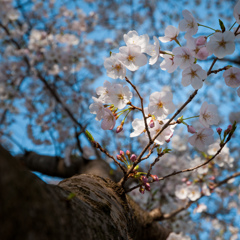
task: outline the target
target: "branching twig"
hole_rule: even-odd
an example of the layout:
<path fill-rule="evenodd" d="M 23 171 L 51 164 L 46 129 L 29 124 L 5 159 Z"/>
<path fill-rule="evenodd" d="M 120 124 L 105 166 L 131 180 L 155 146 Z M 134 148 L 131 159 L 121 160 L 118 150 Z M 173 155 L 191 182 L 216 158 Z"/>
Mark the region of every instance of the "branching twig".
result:
<path fill-rule="evenodd" d="M 159 135 L 167 128 L 172 121 L 192 100 L 197 94 L 199 90 L 195 90 L 189 97 L 185 103 L 180 107 L 172 117 L 172 118 L 169 119 L 167 123 L 165 123 L 161 130 L 153 137 L 152 141 L 154 142 Z M 152 143 L 152 142 L 149 141 L 149 142 L 145 147 L 140 154 L 137 159 L 129 170 L 128 170 L 126 175 L 120 180 L 118 184 L 122 186 L 128 178 L 129 174 L 132 172 L 136 165 L 140 163 L 142 161 L 142 157 L 148 149 Z M 212 63 L 207 73 L 207 75 L 211 75 L 210 74 L 214 65 L 218 59 L 219 58 L 215 58 Z M 128 80 L 128 82 L 132 85 L 131 83 L 126 77 L 126 81 Z M 135 85 L 134 87 L 136 88 Z M 142 107 L 143 109 L 143 106 Z"/>
<path fill-rule="evenodd" d="M 141 102 L 141 110 L 143 117 L 145 125 L 145 129 L 146 129 L 148 135 L 149 141 L 152 145 L 153 141 L 150 134 L 148 127 L 146 118 L 144 110 L 143 101 L 143 99 L 140 94 L 135 85 L 133 84 L 132 83 L 126 76 L 125 79 L 133 88 L 137 94 Z"/>
<path fill-rule="evenodd" d="M 124 174 L 126 174 L 126 170 L 114 157 L 107 152 L 107 150 L 103 149 L 99 143 L 94 141 L 94 142 L 91 143 L 95 146 L 94 147 L 98 149 L 105 154 L 110 158 L 113 159 L 116 164 L 120 167 Z"/>

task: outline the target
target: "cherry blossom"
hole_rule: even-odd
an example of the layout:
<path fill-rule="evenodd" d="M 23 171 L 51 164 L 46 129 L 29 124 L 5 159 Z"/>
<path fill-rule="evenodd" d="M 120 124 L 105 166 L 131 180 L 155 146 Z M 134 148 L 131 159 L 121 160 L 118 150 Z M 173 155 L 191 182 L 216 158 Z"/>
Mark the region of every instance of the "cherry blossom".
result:
<path fill-rule="evenodd" d="M 227 86 L 234 88 L 235 88 L 240 86 L 240 69 L 236 67 L 232 67 L 228 69 L 223 73 L 223 75 L 224 79 Z"/>
<path fill-rule="evenodd" d="M 136 45 L 127 45 L 129 46 L 124 46 L 119 48 L 120 55 L 119 56 L 119 61 L 131 71 L 135 71 L 139 69 L 139 67 L 144 66 L 146 63 L 147 65 L 147 57 L 142 53 L 141 52 L 141 47 Z"/>
<path fill-rule="evenodd" d="M 182 11 L 182 12 L 184 19 L 180 21 L 179 26 L 180 31 L 185 31 L 187 32 L 186 35 L 191 35 L 191 36 L 196 34 L 198 30 L 198 25 L 195 19 L 191 13 L 187 10 L 186 9 Z"/>
<path fill-rule="evenodd" d="M 226 32 L 216 32 L 210 37 L 210 41 L 207 44 L 207 50 L 211 53 L 209 54 L 214 54 L 216 57 L 221 58 L 225 57 L 225 56 L 233 53 L 235 49 L 235 45 L 234 43 L 235 37 L 234 33 L 229 31 L 224 31 Z"/>
<path fill-rule="evenodd" d="M 233 15 L 236 20 L 237 23 L 240 24 L 240 1 L 238 1 L 234 8 Z"/>
<path fill-rule="evenodd" d="M 160 145 L 162 145 L 164 144 L 166 140 L 168 140 L 172 137 L 174 130 L 175 125 L 170 125 L 158 136 L 154 142 L 155 142 Z M 157 120 L 155 121 L 155 125 L 154 127 L 149 129 L 149 131 L 151 135 L 152 138 L 162 130 L 162 126 L 169 120 L 167 119 L 166 119 L 162 121 Z M 147 132 L 145 132 L 145 136 L 147 137 Z"/>
<path fill-rule="evenodd" d="M 105 107 L 105 112 L 103 118 L 103 120 L 101 124 L 101 128 L 104 130 L 112 130 L 114 128 L 116 121 L 115 117 L 111 111 L 110 109 L 106 108 Z"/>
<path fill-rule="evenodd" d="M 212 129 L 208 128 L 203 128 L 193 135 L 194 136 L 189 137 L 188 142 L 193 146 L 197 148 L 198 150 L 203 151 L 204 151 L 206 145 L 213 143 L 214 139 L 212 135 L 214 133 Z"/>
<path fill-rule="evenodd" d="M 120 109 L 124 108 L 128 102 L 129 102 L 132 97 L 132 93 L 129 88 L 128 86 L 123 86 L 120 84 L 114 84 L 112 88 L 111 89 L 110 94 L 109 92 L 110 103 L 114 104 L 114 106 Z"/>
<path fill-rule="evenodd" d="M 188 195 L 188 189 L 186 185 L 187 184 L 182 184 L 184 185 L 177 185 L 175 189 L 175 193 L 176 197 L 182 200 L 186 199 Z"/>
<path fill-rule="evenodd" d="M 191 84 L 194 89 L 200 89 L 203 85 L 203 80 L 207 78 L 207 72 L 204 70 L 203 70 L 201 66 L 197 64 L 193 64 L 183 70 L 182 75 L 182 80 L 181 82 L 184 87 L 185 87 Z"/>
<path fill-rule="evenodd" d="M 219 123 L 220 119 L 219 115 L 218 114 L 217 106 L 213 104 L 209 104 L 206 102 L 204 102 L 201 107 L 200 110 L 200 115 L 199 120 L 202 125 L 207 128 L 211 126 L 209 125 L 217 125 Z"/>
<path fill-rule="evenodd" d="M 92 103 L 89 107 L 90 111 L 92 114 L 96 114 L 96 118 L 94 118 L 98 121 L 99 121 L 104 117 L 105 113 L 105 109 L 101 100 L 94 97 L 92 97 L 94 101 L 94 103 Z"/>
<path fill-rule="evenodd" d="M 148 109 L 149 113 L 153 115 L 162 119 L 166 118 L 169 114 L 173 113 L 175 109 L 175 106 L 172 101 L 173 97 L 172 93 L 169 91 L 164 91 L 160 92 L 155 92 L 150 95 L 150 102 L 148 106 Z"/>
<path fill-rule="evenodd" d="M 171 55 L 172 53 L 168 51 L 164 51 L 169 54 L 160 54 L 161 57 L 164 58 L 164 59 L 160 65 L 160 66 L 162 70 L 166 70 L 170 73 L 174 72 L 177 69 L 178 65 L 179 64 L 176 64 L 174 57 L 174 55 Z"/>
<path fill-rule="evenodd" d="M 217 164 L 221 167 L 222 167 L 227 164 L 227 166 L 228 164 L 231 168 L 234 161 L 234 157 L 233 159 L 230 155 L 229 148 L 226 146 L 224 146 L 224 147 L 218 155 L 214 158 L 214 162 Z M 215 155 L 219 149 L 220 142 L 218 141 L 209 146 L 207 152 L 210 155 Z"/>
<path fill-rule="evenodd" d="M 133 31 L 129 31 L 128 33 L 123 36 L 125 42 L 127 46 L 132 45 L 136 45 L 141 47 L 141 53 L 146 52 L 146 50 L 149 40 L 149 38 L 147 34 L 141 35 L 139 36 L 137 32 L 134 29 Z"/>
<path fill-rule="evenodd" d="M 97 96 L 98 95 L 100 95 L 99 99 L 104 103 L 109 103 L 110 101 L 110 94 L 113 88 L 112 82 L 111 84 L 109 81 L 105 80 L 104 83 L 103 87 L 101 86 L 96 89 Z"/>
<path fill-rule="evenodd" d="M 192 185 L 188 187 L 188 198 L 192 201 L 194 201 L 198 199 L 201 195 L 201 193 L 199 187 L 196 185 Z"/>
<path fill-rule="evenodd" d="M 193 56 L 198 59 L 203 60 L 204 60 L 209 56 L 209 52 L 206 47 L 206 39 L 208 39 L 204 36 L 201 36 L 197 38 L 193 38 L 192 36 L 188 36 L 187 38 L 186 36 L 187 42 L 187 46 L 190 50 L 192 55 Z"/>
<path fill-rule="evenodd" d="M 159 40 L 162 42 L 168 42 L 176 39 L 179 33 L 179 28 L 177 28 L 171 25 L 169 25 L 165 30 L 165 36 L 163 37 L 159 37 Z"/>
<path fill-rule="evenodd" d="M 184 69 L 188 67 L 193 64 L 195 59 L 194 58 L 191 53 L 189 49 L 185 47 L 177 47 L 172 50 L 174 51 L 172 51 L 175 56 L 175 63 L 182 69 Z"/>
<path fill-rule="evenodd" d="M 210 196 L 211 194 L 210 190 L 205 182 L 202 187 L 202 193 L 206 196 Z"/>
<path fill-rule="evenodd" d="M 154 45 L 148 45 L 145 52 L 149 55 L 152 57 L 149 60 L 149 64 L 152 65 L 156 63 L 159 57 L 160 45 L 158 40 L 155 36 L 153 37 L 154 41 Z"/>
<path fill-rule="evenodd" d="M 105 59 L 104 63 L 104 67 L 105 67 L 107 71 L 107 75 L 112 78 L 114 79 L 121 78 L 119 79 L 124 79 L 126 75 L 126 69 L 125 67 L 118 59 L 119 54 L 112 53 L 111 56 L 111 57 Z"/>
<path fill-rule="evenodd" d="M 197 208 L 195 208 L 193 212 L 195 213 L 199 213 L 203 212 L 207 210 L 207 206 L 204 204 L 202 203 L 198 205 Z"/>

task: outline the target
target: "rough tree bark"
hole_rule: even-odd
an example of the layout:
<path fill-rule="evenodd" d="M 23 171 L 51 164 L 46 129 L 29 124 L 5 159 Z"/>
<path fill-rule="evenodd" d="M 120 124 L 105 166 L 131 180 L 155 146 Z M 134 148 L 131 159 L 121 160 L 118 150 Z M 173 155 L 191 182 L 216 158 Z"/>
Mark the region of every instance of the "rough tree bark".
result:
<path fill-rule="evenodd" d="M 159 223 L 153 221 L 152 217 L 148 213 L 144 211 L 124 193 L 124 190 L 111 180 L 96 176 L 87 174 L 77 175 L 63 181 L 57 186 L 47 184 L 43 182 L 37 177 L 22 166 L 4 149 L 0 146 L 0 239 L 9 240 L 22 240 L 31 239 L 35 240 L 49 239 L 54 240 L 97 239 L 101 240 L 116 239 L 152 239 L 165 240 L 169 234 L 168 230 L 164 229 Z"/>

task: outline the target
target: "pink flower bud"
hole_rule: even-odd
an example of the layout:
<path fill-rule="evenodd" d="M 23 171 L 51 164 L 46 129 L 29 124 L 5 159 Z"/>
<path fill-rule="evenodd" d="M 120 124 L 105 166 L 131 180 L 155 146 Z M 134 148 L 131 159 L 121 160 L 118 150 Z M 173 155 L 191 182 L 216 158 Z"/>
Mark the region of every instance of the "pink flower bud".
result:
<path fill-rule="evenodd" d="M 209 55 L 210 54 L 206 47 L 201 47 L 203 48 L 200 48 L 196 56 L 197 58 L 201 60 L 205 60 Z"/>
<path fill-rule="evenodd" d="M 117 159 L 121 161 L 122 161 L 122 159 L 121 155 L 117 155 Z"/>
<path fill-rule="evenodd" d="M 222 129 L 221 128 L 217 128 L 216 130 L 220 136 L 220 133 L 221 135 Z"/>
<path fill-rule="evenodd" d="M 196 131 L 193 126 L 188 126 L 190 125 L 187 126 L 188 132 L 193 134 L 197 132 Z"/>
<path fill-rule="evenodd" d="M 188 181 L 186 182 L 187 186 L 189 186 L 193 183 L 190 181 Z"/>
<path fill-rule="evenodd" d="M 207 37 L 205 36 L 201 36 L 197 38 L 196 41 L 196 45 L 199 46 L 207 44 L 206 43 Z"/>
<path fill-rule="evenodd" d="M 149 124 L 149 127 L 152 128 L 156 125 L 155 124 L 153 120 L 151 120 Z"/>
<path fill-rule="evenodd" d="M 148 191 L 150 191 L 151 188 L 149 183 L 146 183 L 145 185 L 145 189 Z"/>
<path fill-rule="evenodd" d="M 170 138 L 167 140 L 164 141 L 167 143 L 171 142 L 170 141 Z"/>
<path fill-rule="evenodd" d="M 127 150 L 126 153 L 127 156 L 131 156 L 129 155 L 131 154 L 129 150 Z"/>
<path fill-rule="evenodd" d="M 130 159 L 132 162 L 136 161 L 137 158 L 135 154 L 132 154 L 130 158 Z"/>
<path fill-rule="evenodd" d="M 155 181 L 159 181 L 159 180 L 157 176 L 158 175 L 151 175 L 151 176 L 154 182 Z"/>
<path fill-rule="evenodd" d="M 123 156 L 124 156 L 124 153 L 121 149 L 120 151 L 120 155 Z"/>
<path fill-rule="evenodd" d="M 116 132 L 116 133 L 120 133 L 123 129 L 122 125 L 121 125 L 117 127 Z"/>
<path fill-rule="evenodd" d="M 141 176 L 140 179 L 144 185 L 148 182 L 148 178 L 145 176 Z"/>
<path fill-rule="evenodd" d="M 227 129 L 227 130 L 231 131 L 232 129 L 232 125 L 229 125 Z"/>
<path fill-rule="evenodd" d="M 211 180 L 215 180 L 215 176 L 211 176 L 209 179 Z"/>
<path fill-rule="evenodd" d="M 181 178 L 183 179 L 180 181 L 185 182 L 187 181 L 187 178 Z"/>
<path fill-rule="evenodd" d="M 141 187 L 140 185 L 139 192 L 142 194 L 144 194 L 145 190 L 142 185 Z"/>

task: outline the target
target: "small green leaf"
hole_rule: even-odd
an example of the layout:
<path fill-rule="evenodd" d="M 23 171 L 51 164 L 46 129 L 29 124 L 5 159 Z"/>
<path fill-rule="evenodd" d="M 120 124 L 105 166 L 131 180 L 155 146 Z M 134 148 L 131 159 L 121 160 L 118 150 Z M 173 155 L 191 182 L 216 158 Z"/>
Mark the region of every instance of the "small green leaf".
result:
<path fill-rule="evenodd" d="M 225 31 L 225 27 L 223 22 L 219 19 L 219 24 L 222 31 L 223 33 Z"/>
<path fill-rule="evenodd" d="M 87 130 L 85 130 L 86 135 L 88 139 L 92 142 L 94 141 L 94 139 L 90 132 Z"/>
<path fill-rule="evenodd" d="M 172 150 L 167 148 L 163 150 L 164 155 L 165 154 L 170 152 Z"/>

